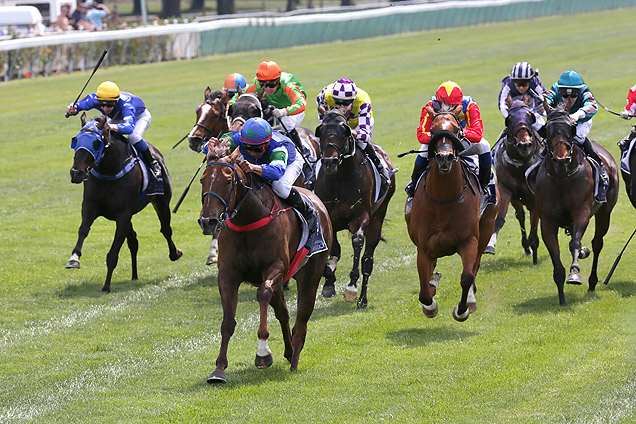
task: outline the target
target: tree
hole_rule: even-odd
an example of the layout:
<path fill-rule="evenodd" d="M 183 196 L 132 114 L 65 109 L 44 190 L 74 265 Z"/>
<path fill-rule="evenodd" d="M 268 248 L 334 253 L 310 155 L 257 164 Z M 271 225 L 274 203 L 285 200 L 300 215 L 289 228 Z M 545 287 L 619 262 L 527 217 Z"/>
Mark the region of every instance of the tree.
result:
<path fill-rule="evenodd" d="M 341 0 L 341 6 L 353 6 L 354 4 L 353 0 Z"/>
<path fill-rule="evenodd" d="M 234 14 L 236 13 L 234 0 L 217 0 L 217 14 L 219 15 Z"/>
<path fill-rule="evenodd" d="M 205 10 L 205 0 L 192 0 L 191 3 L 190 10 L 198 10 L 202 11 Z"/>
<path fill-rule="evenodd" d="M 180 0 L 162 0 L 162 11 L 159 17 L 163 19 L 171 17 L 181 17 Z"/>
<path fill-rule="evenodd" d="M 137 16 L 141 15 L 141 0 L 134 0 L 133 3 L 133 9 L 132 14 Z"/>

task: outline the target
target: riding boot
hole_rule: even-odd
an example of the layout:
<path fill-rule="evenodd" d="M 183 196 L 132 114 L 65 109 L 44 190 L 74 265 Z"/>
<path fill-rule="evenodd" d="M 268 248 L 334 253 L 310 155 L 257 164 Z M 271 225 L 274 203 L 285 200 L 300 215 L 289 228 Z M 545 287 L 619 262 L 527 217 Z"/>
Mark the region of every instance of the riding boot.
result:
<path fill-rule="evenodd" d="M 629 132 L 627 136 L 626 136 L 620 141 L 617 144 L 621 152 L 625 152 L 629 147 L 631 143 L 635 136 L 636 138 L 636 134 L 633 130 Z"/>
<path fill-rule="evenodd" d="M 491 152 L 486 152 L 478 156 L 479 168 L 479 179 L 483 192 L 486 193 L 488 192 L 488 186 L 490 182 L 491 177 L 492 157 Z"/>
<path fill-rule="evenodd" d="M 371 143 L 367 141 L 366 146 L 363 150 L 376 167 L 381 177 L 381 185 L 380 193 L 384 193 L 389 184 L 390 176 L 388 169 L 384 165 L 377 154 Z"/>
<path fill-rule="evenodd" d="M 300 195 L 296 188 L 292 187 L 289 196 L 285 200 L 288 204 L 298 210 L 304 217 L 308 224 L 310 237 L 318 230 L 319 220 L 318 213 L 314 205 L 309 203 L 310 202 Z"/>
<path fill-rule="evenodd" d="M 419 157 L 415 162 L 410 181 L 405 188 L 406 193 L 408 198 L 413 198 L 414 194 L 417 183 L 420 177 L 427 167 L 428 163 L 428 160 L 424 158 Z M 419 162 L 423 162 L 423 164 L 417 163 Z"/>
<path fill-rule="evenodd" d="M 606 201 L 606 189 L 608 185 L 609 181 L 609 177 L 607 171 L 601 158 L 598 154 L 593 148 L 590 141 L 586 138 L 584 142 L 581 145 L 585 153 L 596 162 L 599 166 L 599 178 L 598 193 L 596 199 L 600 204 Z"/>
<path fill-rule="evenodd" d="M 141 154 L 143 161 L 147 164 L 153 175 L 157 179 L 161 177 L 162 172 L 161 167 L 156 159 L 154 159 L 151 153 L 149 147 L 144 150 L 140 150 L 139 153 Z"/>

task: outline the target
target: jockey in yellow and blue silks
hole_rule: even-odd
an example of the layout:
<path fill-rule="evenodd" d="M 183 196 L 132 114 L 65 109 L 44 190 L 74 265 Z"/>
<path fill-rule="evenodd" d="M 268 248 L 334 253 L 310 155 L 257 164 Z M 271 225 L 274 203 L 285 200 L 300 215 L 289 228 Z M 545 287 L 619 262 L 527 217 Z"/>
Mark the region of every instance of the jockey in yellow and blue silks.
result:
<path fill-rule="evenodd" d="M 105 81 L 98 86 L 96 93 L 90 94 L 83 99 L 67 106 L 67 113 L 72 116 L 81 111 L 96 109 L 109 118 L 108 125 L 110 131 L 114 131 L 127 136 L 128 142 L 141 154 L 142 158 L 156 178 L 161 177 L 161 168 L 157 160 L 153 158 L 147 143 L 143 138 L 143 135 L 150 125 L 151 115 L 144 103 L 138 96 L 125 92 L 121 92 L 116 83 L 109 81 Z"/>
<path fill-rule="evenodd" d="M 317 97 L 316 100 L 318 111 L 318 118 L 321 123 L 325 115 L 329 110 L 336 109 L 340 110 L 346 118 L 351 129 L 357 145 L 373 162 L 382 177 L 382 182 L 383 186 L 380 192 L 383 192 L 390 179 L 389 171 L 379 158 L 374 148 L 370 143 L 374 126 L 374 120 L 371 103 L 371 99 L 368 93 L 356 86 L 354 82 L 347 78 L 340 78 L 335 82 L 324 87 Z"/>
<path fill-rule="evenodd" d="M 457 105 L 462 105 L 458 118 L 463 131 L 465 150 L 461 152 L 463 156 L 476 154 L 478 156 L 480 184 L 488 202 L 496 204 L 496 196 L 494 182 L 492 178 L 492 157 L 489 143 L 483 136 L 483 124 L 478 105 L 471 96 L 464 96 L 460 86 L 452 81 L 446 81 L 440 85 L 436 93 L 422 109 L 420 120 L 420 125 L 417 129 L 417 138 L 422 145 L 417 156 L 411 178 L 405 190 L 409 198 L 413 197 L 417 181 L 428 166 L 428 146 L 431 136 L 430 132 L 432 120 L 428 113 L 428 106 L 432 107 L 435 111 L 439 110 L 440 104 Z"/>
<path fill-rule="evenodd" d="M 246 88 L 244 92 L 248 93 L 253 92 L 258 92 L 262 89 L 264 94 L 263 98 L 267 100 L 270 105 L 274 106 L 273 116 L 279 119 L 282 128 L 287 134 L 298 148 L 303 152 L 303 146 L 296 129 L 301 123 L 304 118 L 307 103 L 305 90 L 298 80 L 293 74 L 282 71 L 279 65 L 275 61 L 267 60 L 259 64 L 256 73 L 256 78 Z M 234 96 L 228 104 L 228 107 L 235 103 L 239 96 Z"/>
<path fill-rule="evenodd" d="M 597 103 L 592 93 L 582 79 L 579 74 L 572 70 L 563 73 L 547 93 L 546 102 L 549 106 L 554 107 L 559 104 L 564 104 L 572 123 L 576 125 L 576 134 L 574 139 L 577 143 L 587 155 L 599 164 L 599 176 L 604 184 L 599 184 L 599 191 L 596 200 L 601 203 L 606 201 L 604 189 L 606 189 L 609 178 L 603 162 L 600 157 L 593 148 L 587 136 L 591 130 L 592 126 L 592 117 L 597 113 L 598 109 Z"/>
<path fill-rule="evenodd" d="M 308 222 L 310 231 L 314 233 L 317 228 L 318 216 L 316 209 L 294 188 L 293 184 L 301 173 L 304 161 L 300 155 L 296 153 L 296 149 L 289 138 L 277 131 L 272 129 L 269 123 L 261 118 L 249 118 L 240 130 L 233 132 L 230 141 L 232 150 L 238 147 L 245 160 L 238 164 L 245 173 L 253 173 L 265 180 L 271 182 L 273 191 L 290 205 L 298 210 Z"/>

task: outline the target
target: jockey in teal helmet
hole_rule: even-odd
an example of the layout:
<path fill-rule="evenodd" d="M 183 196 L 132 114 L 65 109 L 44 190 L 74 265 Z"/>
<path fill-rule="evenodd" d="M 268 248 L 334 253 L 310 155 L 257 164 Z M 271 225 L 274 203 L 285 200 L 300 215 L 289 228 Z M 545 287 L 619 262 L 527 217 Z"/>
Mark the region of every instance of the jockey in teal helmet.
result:
<path fill-rule="evenodd" d="M 232 133 L 231 142 L 231 149 L 238 147 L 245 159 L 238 164 L 244 172 L 256 174 L 265 180 L 271 182 L 273 191 L 290 205 L 297 209 L 307 221 L 309 225 L 310 232 L 315 232 L 317 228 L 318 216 L 316 208 L 295 189 L 292 185 L 301 173 L 304 162 L 301 155 L 297 154 L 293 143 L 288 137 L 273 129 L 267 121 L 259 117 L 248 119 L 240 130 Z"/>

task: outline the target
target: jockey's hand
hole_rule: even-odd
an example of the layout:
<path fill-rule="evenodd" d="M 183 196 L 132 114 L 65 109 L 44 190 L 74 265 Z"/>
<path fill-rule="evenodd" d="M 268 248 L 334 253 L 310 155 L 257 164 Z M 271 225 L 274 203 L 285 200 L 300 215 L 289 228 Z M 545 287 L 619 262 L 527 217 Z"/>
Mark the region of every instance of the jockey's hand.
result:
<path fill-rule="evenodd" d="M 263 168 L 259 165 L 253 164 L 246 160 L 244 160 L 239 163 L 239 167 L 246 173 L 253 173 L 257 175 L 262 176 L 262 170 Z"/>
<path fill-rule="evenodd" d="M 631 119 L 632 115 L 631 116 L 630 111 L 626 110 L 622 110 L 619 114 L 620 117 L 627 120 Z"/>
<path fill-rule="evenodd" d="M 578 110 L 578 111 L 574 113 L 569 115 L 570 119 L 571 119 L 572 123 L 576 124 L 579 120 L 585 116 L 585 112 L 581 110 Z"/>
<path fill-rule="evenodd" d="M 106 122 L 106 127 L 107 127 L 109 131 L 114 132 L 118 132 L 118 128 L 119 129 L 117 124 L 107 123 Z"/>
<path fill-rule="evenodd" d="M 357 138 L 358 133 L 355 129 L 351 129 L 352 136 L 355 138 Z"/>
<path fill-rule="evenodd" d="M 286 108 L 281 108 L 279 109 L 275 109 L 272 111 L 272 115 L 277 118 L 280 118 L 288 115 L 287 110 Z"/>
<path fill-rule="evenodd" d="M 77 108 L 76 104 L 69 104 L 67 107 L 66 111 L 69 115 L 73 116 L 77 114 Z"/>

